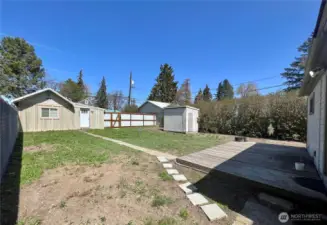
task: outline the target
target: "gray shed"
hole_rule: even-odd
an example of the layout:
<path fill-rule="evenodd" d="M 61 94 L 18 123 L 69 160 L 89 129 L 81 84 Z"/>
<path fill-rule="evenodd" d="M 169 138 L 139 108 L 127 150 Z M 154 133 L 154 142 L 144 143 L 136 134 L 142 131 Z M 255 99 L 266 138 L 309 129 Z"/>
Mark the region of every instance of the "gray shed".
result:
<path fill-rule="evenodd" d="M 163 109 L 168 106 L 170 105 L 170 103 L 154 101 L 147 100 L 149 101 L 144 102 L 139 108 L 139 112 L 144 113 L 152 113 L 156 114 L 156 115 L 157 125 L 158 123 L 161 127 L 163 126 L 162 122 L 163 114 Z"/>
<path fill-rule="evenodd" d="M 192 132 L 198 132 L 198 122 L 199 110 L 200 109 L 189 106 L 171 106 L 164 108 L 164 130 L 166 131 L 181 132 L 185 133 Z"/>

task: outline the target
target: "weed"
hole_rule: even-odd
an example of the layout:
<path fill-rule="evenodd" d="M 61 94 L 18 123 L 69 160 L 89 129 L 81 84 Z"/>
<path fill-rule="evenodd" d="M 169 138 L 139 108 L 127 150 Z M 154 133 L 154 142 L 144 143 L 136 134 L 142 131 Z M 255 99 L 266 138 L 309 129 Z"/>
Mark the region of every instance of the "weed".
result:
<path fill-rule="evenodd" d="M 164 217 L 164 218 L 158 221 L 158 225 L 176 225 L 177 223 L 175 219 L 170 217 Z"/>
<path fill-rule="evenodd" d="M 129 186 L 128 185 L 126 178 L 121 177 L 119 181 L 119 184 L 117 186 L 118 189 L 125 189 Z"/>
<path fill-rule="evenodd" d="M 173 180 L 172 176 L 170 176 L 166 171 L 162 171 L 164 172 L 159 173 L 159 177 L 164 181 L 169 181 Z"/>
<path fill-rule="evenodd" d="M 228 206 L 218 202 L 215 203 L 221 208 L 224 209 L 228 209 Z"/>
<path fill-rule="evenodd" d="M 132 166 L 133 165 L 139 165 L 139 162 L 134 159 L 131 161 Z"/>
<path fill-rule="evenodd" d="M 153 200 L 152 203 L 152 207 L 159 207 L 165 205 L 171 204 L 172 203 L 172 199 L 168 197 L 164 196 L 156 195 Z"/>
<path fill-rule="evenodd" d="M 33 225 L 41 225 L 42 221 L 41 219 L 35 217 L 31 217 L 26 221 L 21 221 L 17 224 L 22 225 L 26 225 L 24 224 Z"/>
<path fill-rule="evenodd" d="M 188 218 L 188 212 L 186 208 L 184 208 L 180 210 L 179 215 L 179 216 L 185 220 Z"/>
<path fill-rule="evenodd" d="M 86 176 L 85 178 L 84 176 L 84 180 L 83 178 L 84 182 L 92 182 L 93 181 L 90 177 Z"/>
<path fill-rule="evenodd" d="M 127 192 L 125 190 L 121 190 L 120 193 L 120 197 L 123 198 L 126 196 Z"/>
<path fill-rule="evenodd" d="M 103 217 L 100 217 L 101 222 L 105 222 L 106 221 L 106 217 L 102 216 Z"/>
<path fill-rule="evenodd" d="M 112 195 L 108 195 L 107 198 L 108 199 L 113 199 L 113 196 Z"/>
<path fill-rule="evenodd" d="M 62 200 L 59 205 L 60 208 L 62 208 L 66 207 L 66 202 L 63 200 Z"/>
<path fill-rule="evenodd" d="M 155 223 L 153 219 L 151 218 L 146 218 L 144 222 L 144 225 L 154 225 Z"/>
<path fill-rule="evenodd" d="M 126 224 L 129 225 L 133 225 L 133 223 L 134 222 L 130 221 Z"/>

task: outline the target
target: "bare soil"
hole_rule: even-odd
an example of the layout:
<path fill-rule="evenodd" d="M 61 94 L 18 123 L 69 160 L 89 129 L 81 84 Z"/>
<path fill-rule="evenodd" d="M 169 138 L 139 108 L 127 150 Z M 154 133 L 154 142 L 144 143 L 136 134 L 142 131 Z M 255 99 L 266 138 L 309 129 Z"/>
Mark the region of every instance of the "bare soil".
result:
<path fill-rule="evenodd" d="M 23 148 L 23 151 L 30 152 L 46 151 L 51 151 L 55 150 L 55 145 L 47 144 L 43 143 L 39 145 L 28 146 Z"/>
<path fill-rule="evenodd" d="M 232 224 L 233 218 L 231 217 L 225 220 L 210 223 L 200 208 L 192 205 L 178 186 L 177 182 L 173 181 L 164 181 L 157 175 L 164 170 L 155 158 L 142 153 L 137 155 L 137 157 L 123 156 L 116 157 L 111 164 L 104 164 L 96 166 L 70 165 L 46 171 L 39 180 L 31 184 L 23 186 L 20 193 L 19 208 L 19 216 L 18 221 L 22 224 L 45 224 L 49 225 L 68 224 L 144 224 L 150 225 L 161 224 L 200 224 Z M 160 197 L 166 199 L 162 205 L 155 205 L 154 200 Z M 188 215 L 183 218 L 179 215 L 182 209 L 186 209 Z"/>

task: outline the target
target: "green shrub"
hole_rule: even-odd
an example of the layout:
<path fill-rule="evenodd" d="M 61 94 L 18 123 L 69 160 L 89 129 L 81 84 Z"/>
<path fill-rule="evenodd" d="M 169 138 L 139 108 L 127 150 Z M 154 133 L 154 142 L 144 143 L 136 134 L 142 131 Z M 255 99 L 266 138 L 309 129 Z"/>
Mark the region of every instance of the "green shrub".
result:
<path fill-rule="evenodd" d="M 288 92 L 290 93 L 280 92 L 275 94 L 271 94 L 264 96 L 253 96 L 246 98 L 209 102 L 201 102 L 195 106 L 200 108 L 199 125 L 199 131 L 202 132 L 216 133 L 238 135 L 263 138 L 270 138 L 282 140 L 306 141 L 307 109 L 307 105 L 306 98 L 298 97 L 296 92 Z"/>

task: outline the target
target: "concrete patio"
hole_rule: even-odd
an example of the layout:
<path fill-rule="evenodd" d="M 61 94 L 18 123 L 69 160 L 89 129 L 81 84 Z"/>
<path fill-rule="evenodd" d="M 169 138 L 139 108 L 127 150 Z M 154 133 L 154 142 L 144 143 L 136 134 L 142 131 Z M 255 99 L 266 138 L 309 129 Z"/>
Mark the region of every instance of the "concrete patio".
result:
<path fill-rule="evenodd" d="M 176 162 L 182 165 L 190 167 L 208 173 L 217 172 L 236 179 L 245 181 L 249 184 L 258 188 L 274 192 L 279 195 L 292 199 L 296 199 L 302 201 L 312 200 L 327 203 L 326 190 L 315 168 L 311 158 L 305 148 L 273 144 L 269 144 L 252 142 L 228 142 L 228 143 L 220 145 L 181 157 L 177 158 Z M 296 171 L 293 163 L 301 161 L 305 163 L 305 167 L 304 171 Z"/>

